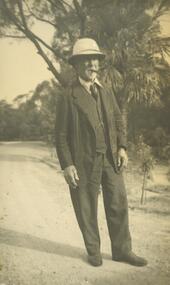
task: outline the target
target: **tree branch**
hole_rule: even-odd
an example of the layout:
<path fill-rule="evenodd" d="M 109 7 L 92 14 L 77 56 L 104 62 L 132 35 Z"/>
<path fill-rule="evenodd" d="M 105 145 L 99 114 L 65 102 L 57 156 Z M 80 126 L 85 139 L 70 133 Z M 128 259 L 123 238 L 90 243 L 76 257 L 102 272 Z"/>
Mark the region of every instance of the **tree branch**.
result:
<path fill-rule="evenodd" d="M 85 24 L 86 18 L 85 14 L 82 9 L 78 1 L 77 0 L 73 0 L 73 3 L 78 17 L 80 21 L 80 33 L 83 37 L 85 30 Z"/>
<path fill-rule="evenodd" d="M 21 19 L 22 17 L 23 24 L 25 28 L 25 33 L 27 36 L 33 43 L 37 49 L 38 50 L 38 54 L 40 54 L 43 59 L 44 59 L 48 66 L 48 69 L 53 73 L 56 78 L 61 84 L 61 85 L 66 86 L 66 82 L 59 72 L 58 72 L 53 64 L 43 50 L 40 45 L 37 41 L 37 40 L 39 41 L 48 48 L 52 51 L 54 52 L 54 50 L 49 46 L 41 39 L 33 33 L 30 31 L 28 27 L 24 16 L 23 9 L 22 5 L 21 0 L 17 0 L 18 4 L 19 10 L 21 14 Z"/>
<path fill-rule="evenodd" d="M 10 9 L 8 8 L 6 3 L 5 0 L 1 0 L 2 2 L 4 13 L 6 13 L 9 18 L 10 21 L 17 27 L 19 31 L 24 32 L 24 28 L 23 30 L 22 25 L 20 22 L 16 17 L 15 15 L 11 13 Z"/>
<path fill-rule="evenodd" d="M 2 33 L 0 33 L 0 37 L 9 38 L 22 39 L 26 39 L 26 36 L 21 36 L 17 35 L 19 36 L 15 35 L 11 35 Z"/>
<path fill-rule="evenodd" d="M 36 20 L 47 23 L 48 24 L 55 28 L 57 28 L 56 24 L 46 19 L 40 17 L 35 14 L 32 10 L 28 4 L 26 0 L 24 0 L 26 6 L 31 16 L 33 16 Z"/>
<path fill-rule="evenodd" d="M 113 0 L 107 0 L 109 1 L 105 0 L 105 2 L 101 4 L 102 3 L 96 4 L 98 3 L 90 3 L 90 2 L 89 0 L 86 4 L 86 0 L 82 0 L 82 6 L 85 7 L 85 6 L 91 9 L 98 9 L 103 8 L 107 5 L 109 4 L 113 4 Z"/>
<path fill-rule="evenodd" d="M 29 31 L 32 35 L 33 36 L 40 42 L 48 49 L 57 57 L 60 59 L 61 59 L 65 62 L 67 62 L 65 57 L 58 51 L 53 48 L 49 45 L 43 40 L 34 33 L 29 29 Z M 47 20 L 41 18 L 34 14 L 27 3 L 26 2 L 25 0 L 24 1 L 29 11 L 33 16 L 34 17 L 39 20 L 43 22 L 45 22 L 52 25 L 53 27 L 57 28 L 56 24 L 53 23 Z M 72 35 L 68 32 L 70 39 L 72 39 Z M 28 25 L 27 28 L 28 30 Z"/>
<path fill-rule="evenodd" d="M 50 60 L 41 47 L 39 43 L 28 28 L 27 25 L 22 8 L 22 3 L 20 1 L 17 1 L 18 6 L 21 16 L 22 22 L 23 20 L 23 26 L 25 27 L 22 27 L 22 25 L 18 20 L 16 17 L 10 10 L 7 6 L 4 0 L 2 0 L 5 11 L 12 23 L 32 42 L 37 49 L 38 53 L 44 60 L 47 64 L 48 65 L 48 69 L 52 72 L 55 77 L 60 83 L 63 86 L 67 86 L 67 83 L 61 75 L 56 69 L 52 62 Z"/>
<path fill-rule="evenodd" d="M 21 17 L 22 22 L 25 29 L 26 31 L 28 29 L 26 20 L 24 14 L 23 9 L 22 0 L 18 0 L 15 2 L 17 2 Z"/>
<path fill-rule="evenodd" d="M 67 83 L 65 79 L 64 81 L 64 79 L 59 72 L 58 72 L 53 64 L 43 50 L 40 45 L 35 39 L 34 37 L 30 36 L 30 39 L 33 43 L 37 49 L 38 53 L 44 60 L 47 64 L 48 65 L 48 69 L 52 72 L 55 77 L 60 83 L 63 86 L 67 86 Z"/>
<path fill-rule="evenodd" d="M 45 0 L 50 3 L 52 8 L 55 7 L 57 10 L 59 8 L 57 4 L 55 4 L 57 3 L 52 1 L 52 0 Z"/>
<path fill-rule="evenodd" d="M 65 1 L 58 0 L 54 1 L 50 0 L 45 0 L 48 1 L 50 3 L 52 8 L 55 7 L 57 9 L 59 9 L 59 7 L 66 16 L 68 15 L 68 11 L 67 10 L 63 4 L 64 2 L 66 5 Z M 66 25 L 63 21 L 63 26 L 67 28 L 67 33 L 69 37 L 69 38 L 72 42 L 74 39 L 72 33 L 70 31 L 68 26 L 66 26 Z M 67 6 L 68 6 L 73 10 L 74 10 L 68 3 Z M 55 2 L 59 2 L 58 4 Z M 57 26 L 56 27 L 57 29 Z"/>
<path fill-rule="evenodd" d="M 165 11 L 170 9 L 169 5 L 168 4 L 169 1 L 165 0 L 161 0 L 159 4 L 155 13 L 152 18 L 154 22 L 156 20 L 163 15 L 164 15 Z"/>
<path fill-rule="evenodd" d="M 61 2 L 63 1 L 57 0 L 52 1 L 54 0 L 47 0 L 51 5 L 52 9 L 54 6 L 58 11 L 58 9 L 62 10 L 66 15 L 67 11 L 63 3 Z"/>
<path fill-rule="evenodd" d="M 29 29 L 28 31 L 31 37 L 33 37 L 41 43 L 48 49 L 56 56 L 60 59 L 61 59 L 66 62 L 66 60 L 64 56 L 60 53 L 58 52 L 49 45 L 43 40 L 31 31 Z"/>
<path fill-rule="evenodd" d="M 54 1 L 54 2 L 52 0 L 49 0 L 49 2 L 54 3 L 55 1 L 55 3 L 56 7 L 58 8 L 57 2 L 59 4 L 62 9 L 66 12 L 67 12 L 67 8 L 66 10 L 65 5 L 71 9 L 69 10 L 74 10 L 72 6 L 70 4 L 63 0 L 54 0 Z"/>
<path fill-rule="evenodd" d="M 73 8 L 70 4 L 63 0 L 58 0 L 61 4 L 62 2 L 64 6 L 65 5 L 71 9 L 72 11 L 73 9 Z"/>
<path fill-rule="evenodd" d="M 20 10 L 22 20 L 23 22 L 24 28 L 25 26 L 25 31 L 29 39 L 30 38 L 32 40 L 34 38 L 44 45 L 45 47 L 51 51 L 54 55 L 58 57 L 64 61 L 66 61 L 66 60 L 62 55 L 62 54 L 58 52 L 49 45 L 43 40 L 34 33 L 28 28 L 24 14 L 22 5 L 21 0 L 16 1 L 18 2 L 19 12 Z"/>

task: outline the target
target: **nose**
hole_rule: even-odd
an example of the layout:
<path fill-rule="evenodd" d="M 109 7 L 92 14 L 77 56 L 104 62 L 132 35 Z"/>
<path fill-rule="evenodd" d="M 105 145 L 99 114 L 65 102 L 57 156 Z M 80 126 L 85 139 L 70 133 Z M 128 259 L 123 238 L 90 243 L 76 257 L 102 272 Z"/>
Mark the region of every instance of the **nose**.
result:
<path fill-rule="evenodd" d="M 97 60 L 92 58 L 89 58 L 87 61 L 88 68 L 89 67 L 93 67 L 97 65 Z"/>
<path fill-rule="evenodd" d="M 88 65 L 91 66 L 94 64 L 94 60 L 92 59 L 88 59 L 87 62 Z"/>
<path fill-rule="evenodd" d="M 88 60 L 88 64 L 91 65 L 95 64 L 96 60 L 96 59 L 91 58 L 89 59 Z"/>

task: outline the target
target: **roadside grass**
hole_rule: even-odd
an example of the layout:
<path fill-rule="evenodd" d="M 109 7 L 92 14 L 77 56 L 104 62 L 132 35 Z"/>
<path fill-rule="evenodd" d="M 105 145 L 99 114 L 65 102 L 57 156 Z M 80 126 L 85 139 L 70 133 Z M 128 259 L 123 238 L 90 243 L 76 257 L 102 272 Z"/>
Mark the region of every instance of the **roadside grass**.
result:
<path fill-rule="evenodd" d="M 129 204 L 129 208 L 133 210 L 138 210 L 143 211 L 147 213 L 150 213 L 162 215 L 170 215 L 170 182 L 167 175 L 168 171 L 168 165 L 161 165 L 161 163 L 157 163 L 157 164 L 153 170 L 153 176 L 148 177 L 146 186 L 145 191 L 144 203 L 142 206 L 140 202 L 142 187 L 142 181 L 143 177 L 139 170 L 138 165 L 135 163 L 130 162 L 129 168 L 125 172 L 124 176 L 125 178 L 125 182 L 127 190 Z"/>

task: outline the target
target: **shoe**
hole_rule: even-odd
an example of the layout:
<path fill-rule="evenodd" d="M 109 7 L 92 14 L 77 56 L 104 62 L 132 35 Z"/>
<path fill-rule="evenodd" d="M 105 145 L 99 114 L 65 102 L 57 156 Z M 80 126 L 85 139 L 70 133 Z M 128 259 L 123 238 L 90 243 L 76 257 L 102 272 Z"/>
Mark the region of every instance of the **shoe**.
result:
<path fill-rule="evenodd" d="M 114 261 L 123 262 L 130 264 L 134 266 L 146 266 L 147 264 L 147 260 L 134 254 L 133 252 L 130 252 L 123 254 L 119 256 L 116 256 L 112 258 Z"/>
<path fill-rule="evenodd" d="M 89 254 L 88 258 L 88 262 L 93 266 L 98 267 L 96 266 L 101 266 L 103 262 L 102 263 L 102 258 L 100 254 L 91 256 Z"/>

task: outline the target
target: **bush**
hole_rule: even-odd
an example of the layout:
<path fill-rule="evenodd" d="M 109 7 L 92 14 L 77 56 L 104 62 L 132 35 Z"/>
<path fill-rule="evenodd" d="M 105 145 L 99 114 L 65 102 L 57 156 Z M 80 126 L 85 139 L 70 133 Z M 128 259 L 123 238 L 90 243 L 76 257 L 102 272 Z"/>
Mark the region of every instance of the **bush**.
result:
<path fill-rule="evenodd" d="M 133 143 L 130 143 L 130 151 L 133 157 L 136 161 L 138 165 L 138 170 L 143 177 L 143 180 L 141 190 L 141 204 L 143 204 L 145 199 L 145 193 L 147 181 L 152 175 L 151 172 L 154 166 L 154 162 L 155 162 L 152 152 L 152 148 L 144 142 L 144 138 L 141 134 L 138 138 L 137 143 L 135 146 Z"/>
<path fill-rule="evenodd" d="M 157 128 L 148 132 L 145 132 L 145 139 L 148 145 L 152 146 L 154 156 L 159 159 L 164 160 L 168 160 L 170 157 L 170 146 L 168 142 L 170 141 L 170 135 L 161 127 L 157 127 Z"/>

